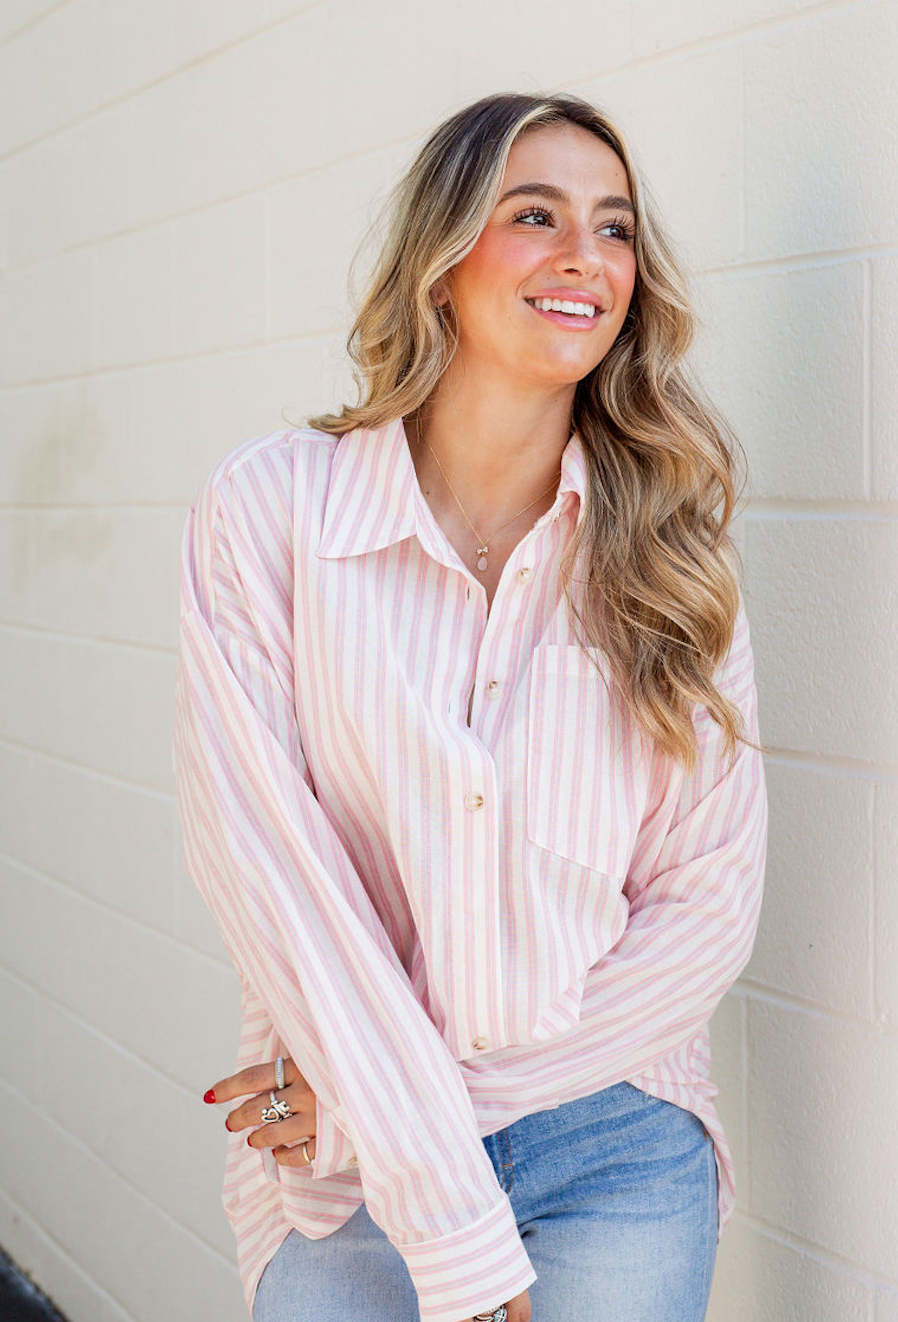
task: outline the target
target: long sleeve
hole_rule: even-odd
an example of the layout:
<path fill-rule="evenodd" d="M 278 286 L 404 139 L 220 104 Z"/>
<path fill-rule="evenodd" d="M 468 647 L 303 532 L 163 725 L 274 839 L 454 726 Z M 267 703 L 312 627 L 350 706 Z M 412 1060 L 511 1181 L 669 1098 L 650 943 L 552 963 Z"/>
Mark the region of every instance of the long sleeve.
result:
<path fill-rule="evenodd" d="M 186 866 L 215 918 L 235 965 L 263 1003 L 281 1039 L 319 1097 L 319 1114 L 352 1141 L 368 1211 L 403 1257 L 415 1285 L 424 1322 L 455 1322 L 520 1292 L 537 1278 L 520 1238 L 509 1200 L 496 1180 L 459 1067 L 417 998 L 348 854 L 315 796 L 301 748 L 293 702 L 291 612 L 284 598 L 284 576 L 275 575 L 245 524 L 229 477 L 212 475 L 192 508 L 184 531 L 174 757 Z M 322 1166 L 342 1160 L 346 1147 L 335 1128 L 325 1140 Z"/>

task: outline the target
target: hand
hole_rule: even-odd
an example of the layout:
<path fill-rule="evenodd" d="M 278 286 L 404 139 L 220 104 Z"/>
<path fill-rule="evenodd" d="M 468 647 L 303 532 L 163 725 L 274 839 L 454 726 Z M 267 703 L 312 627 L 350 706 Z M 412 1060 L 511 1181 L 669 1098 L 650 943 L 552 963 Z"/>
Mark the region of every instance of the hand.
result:
<path fill-rule="evenodd" d="M 531 1322 L 531 1303 L 528 1289 L 521 1293 L 505 1303 L 507 1314 L 507 1322 Z M 465 1319 L 465 1322 L 474 1322 L 473 1318 Z"/>
<path fill-rule="evenodd" d="M 219 1104 L 252 1094 L 250 1098 L 228 1114 L 225 1123 L 231 1133 L 249 1129 L 248 1145 L 258 1149 L 271 1148 L 276 1161 L 281 1165 L 300 1167 L 307 1165 L 302 1151 L 302 1140 L 308 1139 L 307 1148 L 310 1160 L 314 1160 L 316 1152 L 316 1095 L 289 1057 L 284 1057 L 285 1088 L 276 1092 L 276 1097 L 287 1102 L 293 1114 L 277 1123 L 261 1123 L 261 1110 L 270 1106 L 269 1093 L 275 1089 L 275 1062 L 250 1067 L 215 1083 L 205 1097 Z"/>
<path fill-rule="evenodd" d="M 232 1132 L 250 1128 L 249 1145 L 258 1148 L 271 1147 L 276 1161 L 285 1166 L 302 1166 L 306 1164 L 301 1151 L 302 1140 L 308 1138 L 308 1156 L 314 1161 L 316 1150 L 316 1095 L 289 1057 L 284 1057 L 285 1089 L 276 1091 L 277 1098 L 288 1101 L 292 1113 L 290 1117 L 275 1124 L 262 1124 L 261 1110 L 271 1104 L 269 1094 L 276 1082 L 274 1062 L 250 1067 L 215 1083 L 206 1095 L 207 1099 L 220 1103 L 255 1094 L 226 1116 L 226 1127 Z M 526 1290 L 505 1303 L 508 1322 L 531 1322 L 530 1292 Z M 472 1317 L 463 1322 L 474 1322 Z"/>

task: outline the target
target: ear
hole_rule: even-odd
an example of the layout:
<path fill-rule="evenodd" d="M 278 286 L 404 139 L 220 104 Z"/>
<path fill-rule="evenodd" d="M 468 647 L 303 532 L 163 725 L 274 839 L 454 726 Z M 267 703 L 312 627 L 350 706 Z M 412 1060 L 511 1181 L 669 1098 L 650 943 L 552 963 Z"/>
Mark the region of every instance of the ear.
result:
<path fill-rule="evenodd" d="M 436 308 L 444 307 L 449 300 L 449 292 L 447 287 L 443 280 L 439 280 L 432 288 L 431 293 L 431 300 Z"/>

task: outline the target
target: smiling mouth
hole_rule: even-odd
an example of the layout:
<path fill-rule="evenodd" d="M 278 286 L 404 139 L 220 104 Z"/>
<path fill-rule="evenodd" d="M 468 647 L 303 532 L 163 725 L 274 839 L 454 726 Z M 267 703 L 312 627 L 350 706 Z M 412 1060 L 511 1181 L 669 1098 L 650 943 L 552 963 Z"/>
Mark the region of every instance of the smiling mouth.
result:
<path fill-rule="evenodd" d="M 548 298 L 537 298 L 523 300 L 537 312 L 550 313 L 563 316 L 571 324 L 580 324 L 585 325 L 597 320 L 603 309 L 597 305 L 583 302 Z"/>

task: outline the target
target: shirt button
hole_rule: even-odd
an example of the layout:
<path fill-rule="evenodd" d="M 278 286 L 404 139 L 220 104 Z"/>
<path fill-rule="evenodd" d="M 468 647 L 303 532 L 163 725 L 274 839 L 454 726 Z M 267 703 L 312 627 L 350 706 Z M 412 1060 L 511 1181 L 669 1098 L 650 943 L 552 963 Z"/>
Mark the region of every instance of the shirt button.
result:
<path fill-rule="evenodd" d="M 519 581 L 526 582 L 531 575 L 532 571 L 529 567 L 523 567 L 518 574 Z"/>
<path fill-rule="evenodd" d="M 466 808 L 470 811 L 475 811 L 481 808 L 484 803 L 484 799 L 482 795 L 478 793 L 470 793 L 465 796 L 464 803 Z"/>
<path fill-rule="evenodd" d="M 485 1050 L 489 1045 L 488 1039 L 484 1037 L 478 1037 L 473 1040 L 471 1045 L 475 1050 L 480 1051 Z"/>
<path fill-rule="evenodd" d="M 500 681 L 492 680 L 486 685 L 486 696 L 489 698 L 498 698 L 501 693 L 502 685 Z"/>

